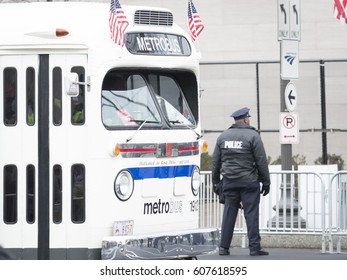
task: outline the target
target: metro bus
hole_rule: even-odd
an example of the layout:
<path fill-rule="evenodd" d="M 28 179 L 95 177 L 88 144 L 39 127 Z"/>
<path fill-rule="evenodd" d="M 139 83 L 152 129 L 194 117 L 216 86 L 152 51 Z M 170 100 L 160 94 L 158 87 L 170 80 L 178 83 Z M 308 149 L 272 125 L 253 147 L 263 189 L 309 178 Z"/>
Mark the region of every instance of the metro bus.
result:
<path fill-rule="evenodd" d="M 41 2 L 0 4 L 0 114 L 2 118 L 0 125 L 0 245 L 19 259 L 138 259 L 191 258 L 216 251 L 218 247 L 218 230 L 213 228 L 199 228 L 200 154 L 206 146 L 201 137 L 199 94 L 199 55 L 189 36 L 174 22 L 172 12 L 163 8 L 124 6 L 123 10 L 129 22 L 123 47 L 110 39 L 109 15 L 110 5 L 106 3 Z"/>

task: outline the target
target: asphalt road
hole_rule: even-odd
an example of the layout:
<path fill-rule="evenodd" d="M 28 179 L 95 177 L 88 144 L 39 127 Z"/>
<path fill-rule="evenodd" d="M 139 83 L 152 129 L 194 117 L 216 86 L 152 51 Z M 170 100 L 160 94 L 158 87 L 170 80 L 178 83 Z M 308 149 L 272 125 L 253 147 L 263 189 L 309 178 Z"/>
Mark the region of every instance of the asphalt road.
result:
<path fill-rule="evenodd" d="M 347 252 L 339 253 L 340 254 L 334 253 L 333 254 L 327 253 L 323 253 L 318 249 L 308 249 L 286 248 L 263 248 L 270 253 L 266 256 L 249 256 L 249 249 L 237 248 L 230 248 L 230 255 L 226 256 L 220 256 L 218 253 L 198 256 L 198 260 L 253 260 L 257 259 L 262 260 L 347 260 Z"/>

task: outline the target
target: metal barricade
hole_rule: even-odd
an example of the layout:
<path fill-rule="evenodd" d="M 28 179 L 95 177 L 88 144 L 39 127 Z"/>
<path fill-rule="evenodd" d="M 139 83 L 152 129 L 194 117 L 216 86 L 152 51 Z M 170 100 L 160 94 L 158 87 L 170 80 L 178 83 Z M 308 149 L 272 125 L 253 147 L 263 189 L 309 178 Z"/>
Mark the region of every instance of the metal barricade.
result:
<path fill-rule="evenodd" d="M 271 178 L 271 190 L 269 195 L 261 198 L 259 212 L 260 210 L 259 225 L 261 234 L 307 234 L 322 235 L 322 252 L 325 253 L 326 249 L 326 240 L 329 239 L 329 232 L 326 226 L 326 198 L 325 181 L 330 182 L 321 174 L 313 172 L 291 171 L 280 171 L 276 172 L 270 172 Z M 217 227 L 221 228 L 223 207 L 219 202 L 217 197 L 213 192 L 211 177 L 211 172 L 202 172 L 202 188 L 200 194 L 200 227 Z M 242 234 L 242 248 L 246 243 L 246 226 L 242 209 L 240 209 L 239 216 L 235 226 L 234 233 Z M 324 176 L 330 179 L 331 173 Z"/>
<path fill-rule="evenodd" d="M 347 171 L 340 171 L 334 175 L 331 179 L 328 190 L 328 210 L 327 221 L 328 227 L 329 253 L 334 253 L 334 239 L 336 239 L 336 253 L 341 253 L 341 242 L 343 237 L 347 237 Z"/>
<path fill-rule="evenodd" d="M 208 227 L 213 227 L 220 228 L 222 219 L 223 205 L 220 204 L 216 195 L 213 191 L 211 171 L 201 171 L 201 180 L 200 199 L 200 203 L 199 207 L 200 213 L 199 225 L 203 228 Z"/>

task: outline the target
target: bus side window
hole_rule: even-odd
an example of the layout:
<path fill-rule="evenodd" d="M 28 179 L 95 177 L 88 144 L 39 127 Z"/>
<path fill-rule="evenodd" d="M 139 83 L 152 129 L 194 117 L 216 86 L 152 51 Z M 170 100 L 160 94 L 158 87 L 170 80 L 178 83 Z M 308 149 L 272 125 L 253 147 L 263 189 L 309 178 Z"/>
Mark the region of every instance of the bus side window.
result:
<path fill-rule="evenodd" d="M 71 97 L 71 123 L 74 125 L 83 125 L 85 122 L 85 85 L 79 85 L 79 95 L 76 97 Z M 79 82 L 85 82 L 85 72 L 84 68 L 80 66 L 76 66 L 71 69 L 71 72 L 77 73 L 79 77 Z"/>
<path fill-rule="evenodd" d="M 62 221 L 62 187 L 63 189 L 62 180 L 62 167 L 59 165 L 54 165 L 53 168 L 53 218 L 53 222 L 57 224 L 61 223 Z"/>
<path fill-rule="evenodd" d="M 28 125 L 31 126 L 35 124 L 35 69 L 31 67 L 26 69 L 26 75 L 26 120 Z"/>
<path fill-rule="evenodd" d="M 26 171 L 26 186 L 27 190 L 26 199 L 26 218 L 27 222 L 31 224 L 35 222 L 35 169 L 34 165 L 31 164 L 27 166 Z"/>
<path fill-rule="evenodd" d="M 57 67 L 56 66 L 53 70 L 53 84 L 52 82 L 53 88 L 53 96 L 52 105 L 53 111 L 52 109 L 53 115 L 53 124 L 59 127 L 62 123 L 62 72 L 61 68 Z"/>
<path fill-rule="evenodd" d="M 4 108 L 3 107 L 4 113 L 4 124 L 7 126 L 13 126 L 17 124 L 17 70 L 12 67 L 8 67 L 10 68 L 5 68 L 3 74 L 3 90 L 4 94 L 3 99 L 4 100 L 3 104 Z"/>
<path fill-rule="evenodd" d="M 71 196 L 72 200 L 71 205 L 71 219 L 73 223 L 83 223 L 85 220 L 85 166 L 82 164 L 74 164 L 71 168 Z"/>
<path fill-rule="evenodd" d="M 4 182 L 3 181 L 4 191 L 3 196 L 4 202 L 4 210 L 3 217 L 4 223 L 9 224 L 15 224 L 17 221 L 17 211 L 18 183 L 18 175 L 17 166 L 13 165 L 5 165 L 4 168 L 4 174 L 3 178 Z"/>

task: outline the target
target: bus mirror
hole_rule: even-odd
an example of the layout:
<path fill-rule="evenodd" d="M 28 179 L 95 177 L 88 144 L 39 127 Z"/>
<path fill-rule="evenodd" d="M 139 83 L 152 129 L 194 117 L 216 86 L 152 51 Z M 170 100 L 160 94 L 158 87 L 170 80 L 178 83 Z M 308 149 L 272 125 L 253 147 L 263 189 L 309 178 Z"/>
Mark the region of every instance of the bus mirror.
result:
<path fill-rule="evenodd" d="M 65 75 L 65 92 L 68 96 L 75 97 L 79 95 L 79 87 L 78 74 L 72 72 Z"/>

